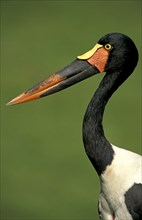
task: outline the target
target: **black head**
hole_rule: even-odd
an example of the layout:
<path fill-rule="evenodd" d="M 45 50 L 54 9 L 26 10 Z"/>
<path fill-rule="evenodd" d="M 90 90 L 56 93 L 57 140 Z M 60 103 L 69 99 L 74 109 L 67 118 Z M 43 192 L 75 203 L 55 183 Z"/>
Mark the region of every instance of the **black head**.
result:
<path fill-rule="evenodd" d="M 97 42 L 100 44 L 108 46 L 107 45 L 107 44 L 112 47 L 110 53 L 109 52 L 109 57 L 105 67 L 105 72 L 109 73 L 119 72 L 123 72 L 123 74 L 127 74 L 130 75 L 133 71 L 137 64 L 138 60 L 138 52 L 136 47 L 132 39 L 125 35 L 120 33 L 109 33 L 103 37 Z"/>
<path fill-rule="evenodd" d="M 129 37 L 123 34 L 117 33 L 110 33 L 101 38 L 95 46 L 90 50 L 84 54 L 80 56 L 70 64 L 65 67 L 52 75 L 45 80 L 39 83 L 26 91 L 9 102 L 8 105 L 11 105 L 20 103 L 25 102 L 36 99 L 49 95 L 64 89 L 98 73 L 107 72 L 106 76 L 110 75 L 109 76 L 109 81 L 116 79 L 114 85 L 116 90 L 118 85 L 122 84 L 133 71 L 137 63 L 138 59 L 138 52 L 134 43 Z"/>

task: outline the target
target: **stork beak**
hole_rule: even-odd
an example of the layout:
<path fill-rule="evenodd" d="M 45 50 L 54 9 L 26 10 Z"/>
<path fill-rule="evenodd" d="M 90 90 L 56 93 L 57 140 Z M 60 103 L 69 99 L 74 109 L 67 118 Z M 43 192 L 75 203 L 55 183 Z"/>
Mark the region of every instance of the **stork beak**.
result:
<path fill-rule="evenodd" d="M 56 73 L 55 73 L 48 78 L 37 84 L 23 93 L 18 96 L 10 101 L 7 105 L 12 105 L 30 101 L 49 95 L 64 89 L 87 78 L 100 72 L 103 72 L 108 58 L 108 54 L 106 50 L 104 49 L 102 45 L 98 44 L 96 44 L 94 48 L 86 53 L 80 56 L 70 64 Z"/>

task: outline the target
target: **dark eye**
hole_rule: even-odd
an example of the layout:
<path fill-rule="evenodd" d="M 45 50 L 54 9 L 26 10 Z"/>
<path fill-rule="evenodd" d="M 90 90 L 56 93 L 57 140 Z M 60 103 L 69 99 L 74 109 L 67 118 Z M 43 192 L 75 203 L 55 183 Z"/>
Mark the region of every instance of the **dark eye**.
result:
<path fill-rule="evenodd" d="M 110 51 L 112 49 L 112 45 L 110 44 L 106 44 L 105 47 L 106 50 Z"/>

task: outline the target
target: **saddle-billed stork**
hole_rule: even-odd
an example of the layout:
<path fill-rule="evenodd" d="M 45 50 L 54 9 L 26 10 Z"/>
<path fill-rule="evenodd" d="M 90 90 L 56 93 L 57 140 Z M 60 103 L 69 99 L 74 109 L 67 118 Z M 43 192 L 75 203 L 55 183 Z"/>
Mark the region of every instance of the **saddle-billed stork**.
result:
<path fill-rule="evenodd" d="M 101 38 L 95 46 L 89 51 L 82 55 L 77 57 L 73 62 L 64 68 L 50 76 L 49 78 L 39 83 L 26 91 L 9 102 L 8 105 L 18 104 L 43 97 L 64 89 L 72 85 L 98 73 L 106 72 L 106 73 L 88 106 L 83 121 L 83 140 L 86 153 L 100 178 L 101 190 L 99 197 L 98 210 L 99 208 L 100 219 L 107 220 L 135 220 L 142 219 L 142 157 L 137 154 L 121 148 L 119 148 L 109 143 L 105 136 L 102 123 L 105 106 L 112 95 L 123 82 L 130 76 L 137 64 L 138 58 L 138 51 L 133 41 L 126 35 L 119 33 L 110 33 Z"/>

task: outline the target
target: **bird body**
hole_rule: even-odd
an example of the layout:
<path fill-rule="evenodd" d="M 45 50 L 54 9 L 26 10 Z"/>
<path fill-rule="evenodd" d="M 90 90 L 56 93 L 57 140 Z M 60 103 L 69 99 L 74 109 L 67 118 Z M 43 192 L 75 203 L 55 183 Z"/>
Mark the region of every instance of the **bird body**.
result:
<path fill-rule="evenodd" d="M 114 151 L 114 158 L 111 164 L 106 167 L 106 169 L 103 174 L 100 175 L 101 190 L 99 200 L 99 204 L 100 216 L 104 219 L 108 220 L 108 219 L 112 220 L 112 216 L 115 212 L 114 217 L 115 215 L 115 220 L 127 219 L 131 220 L 133 219 L 128 210 L 128 209 L 130 205 L 132 210 L 133 208 L 133 200 L 132 203 L 128 205 L 129 201 L 127 201 L 127 194 L 128 189 L 130 189 L 136 184 L 140 184 L 142 180 L 141 167 L 142 163 L 142 159 L 140 155 L 134 153 L 124 149 L 116 147 L 117 146 L 112 145 L 112 147 Z M 142 191 L 138 191 L 140 192 L 142 197 Z M 141 204 L 142 206 L 142 200 L 141 202 L 140 206 Z M 127 164 L 126 162 L 127 159 Z"/>
<path fill-rule="evenodd" d="M 70 64 L 56 73 L 52 75 L 47 79 L 37 84 L 8 103 L 8 105 L 17 104 L 43 97 L 64 89 L 89 77 L 98 73 L 106 72 L 106 73 L 88 106 L 83 121 L 83 141 L 86 153 L 99 176 L 101 188 L 98 205 L 100 217 L 103 220 L 138 220 L 142 218 L 142 158 L 141 156 L 127 150 L 114 146 L 106 139 L 103 127 L 103 116 L 105 109 L 105 107 L 112 95 L 118 88 L 131 74 L 137 64 L 138 58 L 138 54 L 137 49 L 133 41 L 126 35 L 118 33 L 112 33 L 106 35 L 100 39 L 93 49 L 80 56 Z"/>

